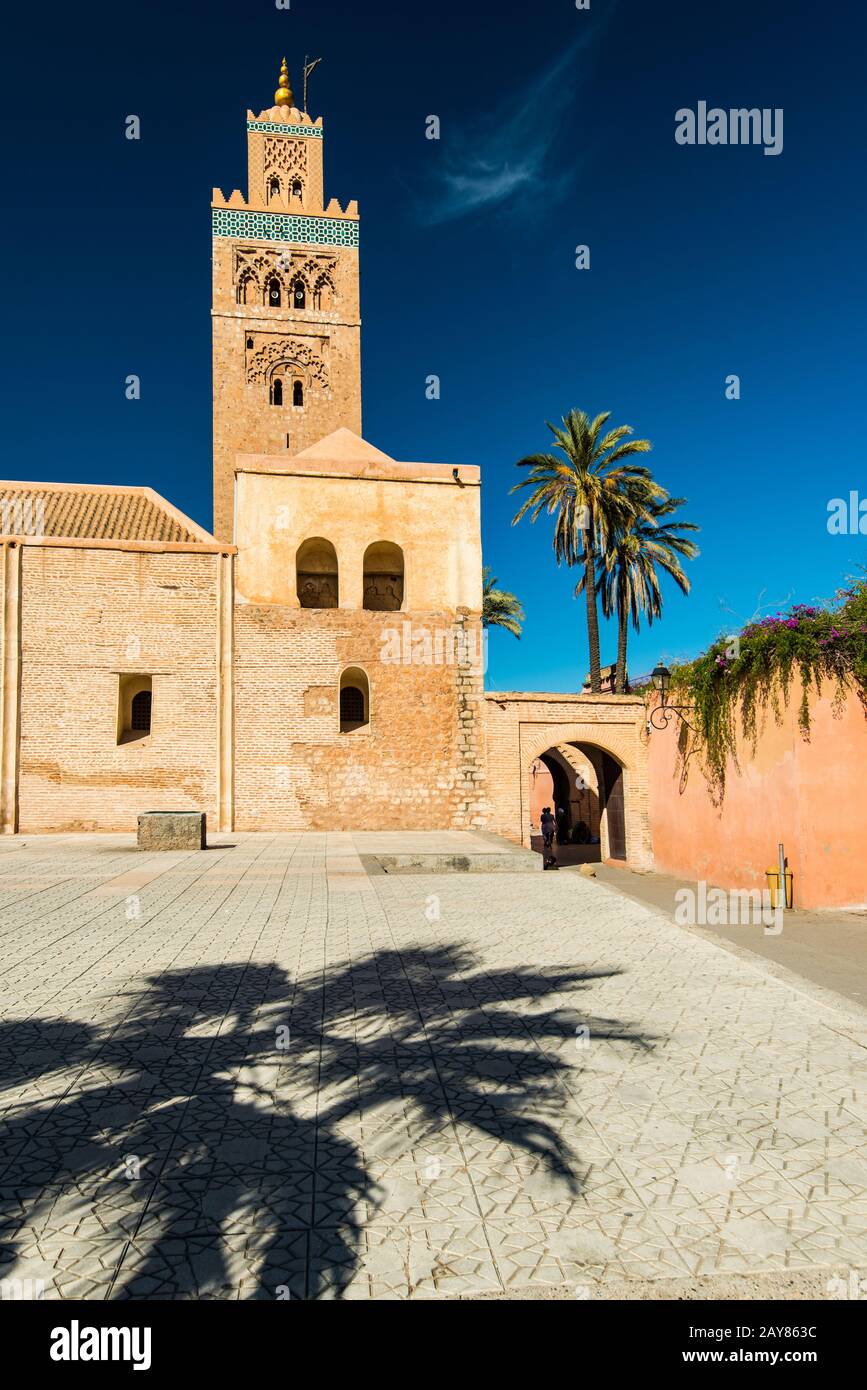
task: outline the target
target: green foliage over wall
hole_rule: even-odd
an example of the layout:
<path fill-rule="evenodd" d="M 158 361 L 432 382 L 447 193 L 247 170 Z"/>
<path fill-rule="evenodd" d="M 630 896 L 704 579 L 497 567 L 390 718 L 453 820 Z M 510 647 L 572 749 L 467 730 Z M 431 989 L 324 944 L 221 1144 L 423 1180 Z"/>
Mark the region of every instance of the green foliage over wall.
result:
<path fill-rule="evenodd" d="M 830 678 L 835 684 L 834 704 L 841 705 L 849 691 L 855 690 L 867 704 L 867 578 L 858 577 L 836 593 L 834 603 L 822 606 L 794 605 L 790 610 L 749 623 L 736 638 L 721 636 L 696 660 L 672 669 L 669 702 L 692 707 L 686 717 L 695 731 L 695 738 L 681 738 L 681 755 L 700 753 L 711 787 L 720 799 L 724 793 L 727 758 L 731 757 L 737 767 L 736 749 L 738 736 L 745 735 L 755 747 L 761 716 L 769 707 L 778 721 L 791 698 L 793 684 L 800 684 L 798 724 L 805 738 L 810 734 L 809 696 Z"/>

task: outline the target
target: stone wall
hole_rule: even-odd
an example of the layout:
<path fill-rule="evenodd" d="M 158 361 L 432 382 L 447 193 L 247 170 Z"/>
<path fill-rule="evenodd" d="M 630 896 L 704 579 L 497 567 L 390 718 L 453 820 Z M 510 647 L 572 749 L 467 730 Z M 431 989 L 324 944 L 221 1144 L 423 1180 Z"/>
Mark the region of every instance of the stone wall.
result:
<path fill-rule="evenodd" d="M 238 829 L 441 829 L 482 823 L 484 818 L 480 707 L 482 674 L 456 663 L 414 664 L 411 645 L 405 648 L 409 660 L 382 660 L 394 648 L 390 635 L 407 625 L 415 633 L 452 631 L 456 616 L 448 612 L 412 613 L 386 613 L 360 611 L 291 609 L 280 605 L 240 604 L 235 612 L 235 761 L 236 825 Z M 369 724 L 344 732 L 340 730 L 338 693 L 341 673 L 348 667 L 362 668 L 369 683 Z M 466 624 L 478 642 L 479 617 L 459 615 L 459 624 Z"/>

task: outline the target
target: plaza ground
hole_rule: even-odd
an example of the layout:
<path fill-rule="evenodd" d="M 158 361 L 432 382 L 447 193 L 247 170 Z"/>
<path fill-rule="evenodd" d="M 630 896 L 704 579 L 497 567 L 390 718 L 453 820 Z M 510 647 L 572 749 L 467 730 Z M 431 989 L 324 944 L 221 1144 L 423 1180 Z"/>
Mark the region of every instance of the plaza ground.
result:
<path fill-rule="evenodd" d="M 325 1298 L 580 1297 L 825 1296 L 867 1273 L 866 1013 L 828 988 L 701 931 L 677 927 L 655 906 L 572 872 L 386 873 L 375 863 L 385 843 L 368 834 L 221 835 L 206 853 L 137 853 L 129 836 L 6 837 L 0 844 L 0 1223 L 0 1278 L 42 1281 L 45 1298 Z"/>
<path fill-rule="evenodd" d="M 749 950 L 769 964 L 779 966 L 816 986 L 839 994 L 861 1005 L 867 1005 L 867 909 L 841 911 L 796 910 L 785 913 L 781 932 L 765 932 L 761 925 L 732 923 L 703 928 L 722 942 L 738 950 Z M 679 888 L 697 889 L 695 883 L 656 873 L 638 873 L 613 865 L 597 865 L 596 870 L 602 882 L 674 918 Z"/>

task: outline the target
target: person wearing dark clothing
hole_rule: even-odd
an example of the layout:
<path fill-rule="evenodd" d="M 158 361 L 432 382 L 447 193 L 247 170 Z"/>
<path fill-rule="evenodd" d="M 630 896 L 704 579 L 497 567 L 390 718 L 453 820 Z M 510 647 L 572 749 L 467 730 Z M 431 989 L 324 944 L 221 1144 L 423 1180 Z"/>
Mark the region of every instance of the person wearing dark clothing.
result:
<path fill-rule="evenodd" d="M 540 828 L 542 833 L 543 843 L 546 850 L 550 851 L 556 831 L 556 820 L 549 807 L 545 807 L 542 812 L 540 820 Z"/>
<path fill-rule="evenodd" d="M 568 843 L 568 834 L 566 812 L 563 807 L 557 807 L 556 814 L 557 844 L 564 845 Z"/>

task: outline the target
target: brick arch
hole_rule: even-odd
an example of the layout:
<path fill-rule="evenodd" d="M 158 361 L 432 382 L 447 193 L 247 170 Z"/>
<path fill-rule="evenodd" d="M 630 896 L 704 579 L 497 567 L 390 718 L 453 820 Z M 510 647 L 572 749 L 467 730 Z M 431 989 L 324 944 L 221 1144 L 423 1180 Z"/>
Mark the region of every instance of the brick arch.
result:
<path fill-rule="evenodd" d="M 548 693 L 486 692 L 485 699 L 488 798 L 491 806 L 488 828 L 526 846 L 530 844 L 529 767 L 549 749 L 579 743 L 584 756 L 595 763 L 597 774 L 602 754 L 606 754 L 622 767 L 628 861 L 636 868 L 651 868 L 653 863 L 649 828 L 647 750 L 641 740 L 647 717 L 642 699 L 634 696 L 597 696 Z"/>
<path fill-rule="evenodd" d="M 604 738 L 599 736 L 596 726 L 588 725 L 560 726 L 551 725 L 546 733 L 540 733 L 538 739 L 531 746 L 534 750 L 528 761 L 525 744 L 524 755 L 525 761 L 531 762 L 552 747 L 574 744 L 586 744 L 612 756 L 627 771 L 633 771 L 635 764 L 634 755 L 628 745 L 633 741 L 632 731 L 627 735 L 606 733 Z"/>

